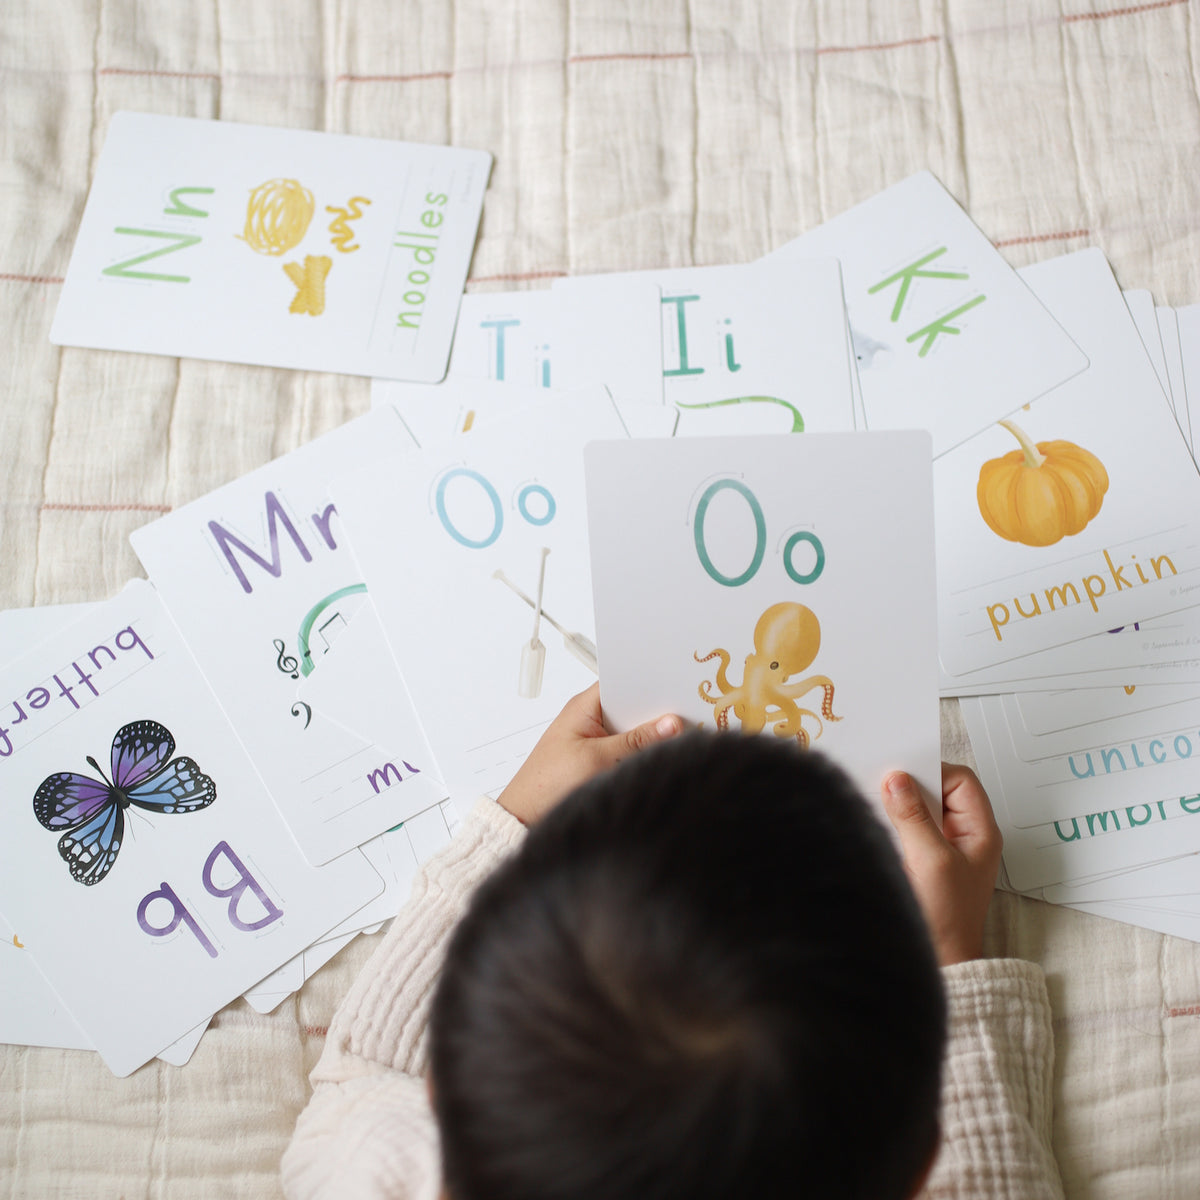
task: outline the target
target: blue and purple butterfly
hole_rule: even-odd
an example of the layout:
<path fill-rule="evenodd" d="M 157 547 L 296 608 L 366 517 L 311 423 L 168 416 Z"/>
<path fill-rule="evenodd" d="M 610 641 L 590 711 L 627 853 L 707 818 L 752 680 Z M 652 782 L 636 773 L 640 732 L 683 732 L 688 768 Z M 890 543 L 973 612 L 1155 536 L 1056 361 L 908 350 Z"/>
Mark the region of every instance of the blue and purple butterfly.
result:
<path fill-rule="evenodd" d="M 111 746 L 111 782 L 91 755 L 86 761 L 102 776 L 101 780 L 73 772 L 54 773 L 45 779 L 34 794 L 33 807 L 37 820 L 47 829 L 64 832 L 58 843 L 58 850 L 76 881 L 91 886 L 103 879 L 114 865 L 124 837 L 124 810 L 131 804 L 151 812 L 168 814 L 198 811 L 210 805 L 216 798 L 215 784 L 189 756 L 174 758 L 175 738 L 163 725 L 151 720 L 136 720 L 118 729 Z"/>

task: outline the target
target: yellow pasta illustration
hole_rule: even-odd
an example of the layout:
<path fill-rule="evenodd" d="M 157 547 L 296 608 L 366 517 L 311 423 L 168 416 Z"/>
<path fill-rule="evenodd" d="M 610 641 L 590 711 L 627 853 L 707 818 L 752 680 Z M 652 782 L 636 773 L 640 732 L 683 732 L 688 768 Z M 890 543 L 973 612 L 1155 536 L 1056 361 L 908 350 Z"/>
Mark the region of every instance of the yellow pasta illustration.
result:
<path fill-rule="evenodd" d="M 295 179 L 272 179 L 251 191 L 242 239 L 256 252 L 272 256 L 281 256 L 297 246 L 303 239 L 314 214 L 314 200 L 312 194 Z"/>
<path fill-rule="evenodd" d="M 362 206 L 371 204 L 370 199 L 360 196 L 350 198 L 348 209 L 334 206 L 326 206 L 326 212 L 336 214 L 336 219 L 328 225 L 332 243 L 340 252 L 351 253 L 360 247 L 353 243 L 354 234 L 349 225 L 350 221 L 359 219 L 362 214 Z"/>
<path fill-rule="evenodd" d="M 319 316 L 325 311 L 325 282 L 333 261 L 327 256 L 309 256 L 305 258 L 303 266 L 295 262 L 284 264 L 283 270 L 297 287 L 297 292 L 289 307 L 289 312 Z"/>

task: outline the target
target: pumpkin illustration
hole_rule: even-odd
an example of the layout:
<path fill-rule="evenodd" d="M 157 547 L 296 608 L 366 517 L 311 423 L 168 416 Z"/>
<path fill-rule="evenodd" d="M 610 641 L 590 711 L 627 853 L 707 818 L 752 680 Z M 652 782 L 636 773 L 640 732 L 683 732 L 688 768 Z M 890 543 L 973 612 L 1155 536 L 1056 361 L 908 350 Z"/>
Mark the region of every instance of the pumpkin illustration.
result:
<path fill-rule="evenodd" d="M 1004 539 L 1035 547 L 1050 546 L 1067 536 L 1080 533 L 1099 512 L 1110 480 L 1104 466 L 1092 453 L 1069 441 L 1057 440 L 1034 443 L 1024 431 L 1011 421 L 997 422 L 1015 436 L 1021 448 L 982 464 L 977 487 L 977 500 L 981 515 L 991 530 Z"/>

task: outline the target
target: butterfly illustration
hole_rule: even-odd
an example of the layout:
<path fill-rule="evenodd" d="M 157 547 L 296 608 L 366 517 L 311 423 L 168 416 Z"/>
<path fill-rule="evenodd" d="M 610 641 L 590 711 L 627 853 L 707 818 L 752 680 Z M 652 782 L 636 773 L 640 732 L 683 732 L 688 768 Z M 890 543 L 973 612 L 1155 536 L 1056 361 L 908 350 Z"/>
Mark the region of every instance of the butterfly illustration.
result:
<path fill-rule="evenodd" d="M 59 854 L 68 864 L 73 880 L 91 886 L 104 879 L 114 864 L 124 838 L 124 810 L 131 804 L 151 812 L 167 814 L 199 811 L 216 800 L 215 784 L 189 756 L 174 758 L 175 738 L 163 725 L 151 720 L 138 720 L 120 727 L 111 744 L 111 783 L 93 757 L 87 756 L 88 763 L 101 775 L 101 780 L 73 772 L 53 773 L 40 784 L 33 799 L 34 815 L 46 829 L 64 832 L 58 843 Z"/>

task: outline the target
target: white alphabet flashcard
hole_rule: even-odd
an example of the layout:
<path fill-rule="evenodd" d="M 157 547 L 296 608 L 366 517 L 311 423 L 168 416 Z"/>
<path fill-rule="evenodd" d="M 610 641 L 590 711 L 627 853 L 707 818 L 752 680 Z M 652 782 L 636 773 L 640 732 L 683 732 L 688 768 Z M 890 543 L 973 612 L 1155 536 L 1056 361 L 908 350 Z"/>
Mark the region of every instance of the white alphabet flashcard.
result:
<path fill-rule="evenodd" d="M 643 271 L 626 274 L 571 277 L 554 282 L 553 293 L 569 306 L 612 307 L 625 288 L 633 304 L 650 284 L 659 288 L 663 401 L 680 409 L 677 436 L 852 430 L 855 426 L 853 388 L 839 266 L 834 259 L 792 265 L 772 263 Z"/>
<path fill-rule="evenodd" d="M 449 365 L 448 378 L 486 380 L 523 386 L 551 388 L 559 386 L 554 370 L 554 349 L 553 344 L 554 302 L 548 288 L 514 292 L 475 292 L 462 296 Z"/>
<path fill-rule="evenodd" d="M 602 699 L 607 720 L 621 730 L 670 711 L 708 727 L 784 737 L 824 751 L 846 769 L 867 798 L 878 806 L 879 786 L 887 769 L 905 769 L 918 780 L 941 815 L 930 438 L 924 431 L 605 442 L 586 452 L 589 528 Z"/>
<path fill-rule="evenodd" d="M 1125 289 L 1123 296 L 1153 366 L 1166 400 L 1175 412 L 1170 390 L 1161 334 L 1158 324 L 1153 297 L 1147 289 Z"/>
<path fill-rule="evenodd" d="M 322 717 L 296 695 L 299 682 L 314 671 L 366 596 L 366 587 L 344 542 L 338 509 L 328 500 L 327 483 L 335 474 L 382 462 L 390 469 L 413 445 L 395 412 L 384 406 L 346 424 L 132 533 L 131 543 L 200 664 L 306 856 L 318 866 L 437 802 L 445 795 L 417 717 L 402 695 L 396 697 L 397 742 L 389 751 L 403 755 L 404 770 L 388 773 L 381 750 Z"/>
<path fill-rule="evenodd" d="M 1191 305 L 1174 310 L 1179 341 L 1179 374 L 1189 415 L 1188 423 L 1193 435 L 1191 443 L 1194 452 L 1195 432 L 1200 423 L 1200 418 L 1192 419 L 1189 396 L 1197 396 L 1200 402 L 1200 305 Z"/>
<path fill-rule="evenodd" d="M 1123 776 L 1126 786 L 1098 789 L 1094 775 L 1065 786 L 1065 761 L 1056 786 L 1048 785 L 1046 764 L 1025 764 L 1014 751 L 1000 700 L 994 697 L 964 698 L 961 705 L 982 781 L 992 801 L 1005 840 L 1004 863 L 1011 885 L 1021 891 L 1109 874 L 1200 850 L 1200 797 L 1193 789 L 1172 787 L 1170 779 L 1139 771 Z M 1039 817 L 1028 810 L 1046 798 Z M 1086 772 L 1086 758 L 1079 758 L 1078 763 Z"/>
<path fill-rule="evenodd" d="M 381 883 L 357 851 L 318 869 L 307 864 L 166 610 L 148 582 L 137 581 L 0 673 L 0 695 L 6 696 L 0 728 L 0 769 L 8 818 L 6 837 L 0 845 L 0 911 L 31 952 L 76 1021 L 113 1071 L 123 1076 L 180 1038 L 378 893 Z"/>
<path fill-rule="evenodd" d="M 623 414 L 629 406 L 664 404 L 663 347 L 660 334 L 662 293 L 652 273 L 642 276 L 612 274 L 556 279 L 551 292 L 556 386 L 571 391 L 600 383 L 607 388 Z"/>
<path fill-rule="evenodd" d="M 846 305 L 852 330 L 868 429 L 925 428 L 932 433 L 935 458 L 1085 368 L 1088 359 L 934 176 L 926 170 L 901 181 L 769 254 L 765 260 L 797 265 L 814 256 L 835 256 L 841 263 Z"/>
<path fill-rule="evenodd" d="M 1137 621 L 984 669 L 951 677 L 940 667 L 940 685 L 943 696 L 1002 694 L 1012 692 L 1187 683 L 1200 679 L 1200 609 L 1193 607 L 1142 621 Z"/>
<path fill-rule="evenodd" d="M 1156 376 L 1103 255 L 1096 249 L 1026 267 L 1021 274 L 1084 347 L 1092 362 L 1087 371 L 939 459 L 935 467 L 940 654 L 945 671 L 953 677 L 1128 624 L 1196 606 L 1200 598 L 1200 479 L 1163 398 Z"/>
<path fill-rule="evenodd" d="M 115 113 L 98 163 L 50 335 L 54 343 L 363 375 L 431 381 L 443 378 L 491 165 L 489 153 L 336 134 L 130 112 Z"/>
<path fill-rule="evenodd" d="M 606 395 L 612 394 L 603 385 L 593 384 L 570 393 L 552 389 L 453 377 L 434 385 L 372 380 L 372 405 L 390 404 L 395 408 L 415 442 L 424 448 L 500 419 L 508 418 L 524 409 L 585 391 Z M 630 436 L 660 437 L 673 435 L 678 419 L 677 411 L 660 403 L 651 404 L 628 401 L 614 401 Z"/>
<path fill-rule="evenodd" d="M 474 797 L 503 788 L 563 703 L 597 679 L 582 467 L 583 446 L 590 440 L 626 436 L 612 399 L 598 389 L 532 409 L 404 459 L 400 464 L 349 474 L 333 481 L 330 488 L 390 645 L 451 796 L 464 813 Z"/>
<path fill-rule="evenodd" d="M 1011 701 L 1019 715 L 1022 728 L 1035 740 L 1045 735 L 1125 717 L 1189 700 L 1200 700 L 1200 674 L 1192 683 L 1161 684 L 1021 692 L 1011 694 Z"/>

